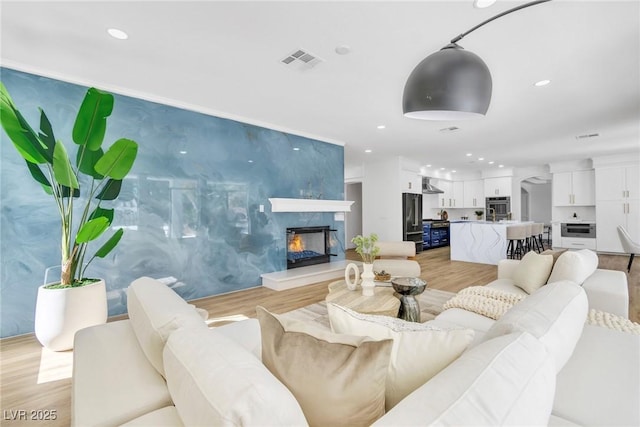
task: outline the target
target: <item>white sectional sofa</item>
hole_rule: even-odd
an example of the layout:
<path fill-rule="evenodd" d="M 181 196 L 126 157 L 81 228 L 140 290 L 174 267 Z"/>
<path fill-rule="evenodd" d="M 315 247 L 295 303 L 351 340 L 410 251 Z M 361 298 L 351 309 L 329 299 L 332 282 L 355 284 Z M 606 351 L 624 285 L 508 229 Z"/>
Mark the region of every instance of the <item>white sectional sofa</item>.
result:
<path fill-rule="evenodd" d="M 534 291 L 497 321 L 459 309 L 448 309 L 427 325 L 441 331 L 473 329 L 475 336 L 471 345 L 455 360 L 377 419 L 374 424 L 383 426 L 414 425 L 640 425 L 640 336 L 584 324 L 588 305 L 607 307 L 626 313 L 623 302 L 627 276 L 599 270 L 589 275 L 581 287 L 567 281 L 552 283 Z M 133 281 L 128 292 L 129 319 L 88 328 L 78 332 L 75 339 L 72 399 L 72 426 L 128 426 L 307 425 L 306 410 L 286 386 L 262 362 L 262 340 L 259 320 L 251 319 L 210 329 L 195 310 L 170 289 L 149 277 Z M 489 286 L 518 292 L 511 276 L 518 271 L 516 260 L 500 263 L 498 279 Z"/>

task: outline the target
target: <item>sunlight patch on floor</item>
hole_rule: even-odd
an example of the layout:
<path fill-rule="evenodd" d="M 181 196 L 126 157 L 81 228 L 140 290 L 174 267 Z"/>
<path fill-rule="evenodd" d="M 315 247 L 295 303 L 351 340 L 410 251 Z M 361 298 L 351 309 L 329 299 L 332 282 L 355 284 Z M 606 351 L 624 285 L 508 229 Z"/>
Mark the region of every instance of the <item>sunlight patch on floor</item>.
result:
<path fill-rule="evenodd" d="M 221 316 L 222 317 L 209 318 L 206 322 L 208 326 L 217 326 L 214 324 L 225 322 L 225 323 L 232 322 L 236 322 L 246 320 L 250 318 L 244 315 L 238 314 L 237 315 Z"/>
<path fill-rule="evenodd" d="M 72 377 L 73 358 L 73 350 L 57 352 L 44 348 L 41 351 L 40 366 L 38 372 L 37 384 L 41 384 L 58 380 L 70 378 Z"/>

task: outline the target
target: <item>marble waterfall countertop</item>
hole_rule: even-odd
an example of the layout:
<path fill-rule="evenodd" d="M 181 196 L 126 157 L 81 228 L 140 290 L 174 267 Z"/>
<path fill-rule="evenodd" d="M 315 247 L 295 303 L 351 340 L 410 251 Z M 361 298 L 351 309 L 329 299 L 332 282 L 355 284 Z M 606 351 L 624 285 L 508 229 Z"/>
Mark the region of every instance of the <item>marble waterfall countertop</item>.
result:
<path fill-rule="evenodd" d="M 471 262 L 497 265 L 499 260 L 506 258 L 506 252 L 508 243 L 506 235 L 507 226 L 528 223 L 520 221 L 504 221 L 500 222 L 482 221 L 455 221 L 450 221 L 450 256 L 451 260 Z"/>

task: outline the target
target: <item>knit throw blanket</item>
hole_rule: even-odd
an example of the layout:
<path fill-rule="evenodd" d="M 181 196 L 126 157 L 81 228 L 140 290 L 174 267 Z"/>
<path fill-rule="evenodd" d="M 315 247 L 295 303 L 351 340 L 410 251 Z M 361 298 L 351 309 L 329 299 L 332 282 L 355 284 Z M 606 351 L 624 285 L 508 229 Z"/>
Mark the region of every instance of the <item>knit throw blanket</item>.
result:
<path fill-rule="evenodd" d="M 495 320 L 498 320 L 503 315 L 515 304 L 525 298 L 525 296 L 513 294 L 508 292 L 490 288 L 483 286 L 472 286 L 462 290 L 443 305 L 443 310 L 451 308 L 458 308 L 473 312 Z M 640 335 L 640 324 L 613 314 L 593 309 L 591 309 L 588 314 L 586 322 L 588 324 L 607 328 L 623 332 Z"/>

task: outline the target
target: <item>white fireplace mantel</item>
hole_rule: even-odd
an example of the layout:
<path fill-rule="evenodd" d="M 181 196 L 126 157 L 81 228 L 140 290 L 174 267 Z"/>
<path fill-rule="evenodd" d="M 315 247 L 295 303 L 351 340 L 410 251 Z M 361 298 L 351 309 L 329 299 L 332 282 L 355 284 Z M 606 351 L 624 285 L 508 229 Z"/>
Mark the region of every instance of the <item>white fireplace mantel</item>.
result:
<path fill-rule="evenodd" d="M 271 201 L 272 212 L 350 212 L 353 201 L 337 200 L 302 199 L 286 198 L 269 198 L 270 203 Z"/>

